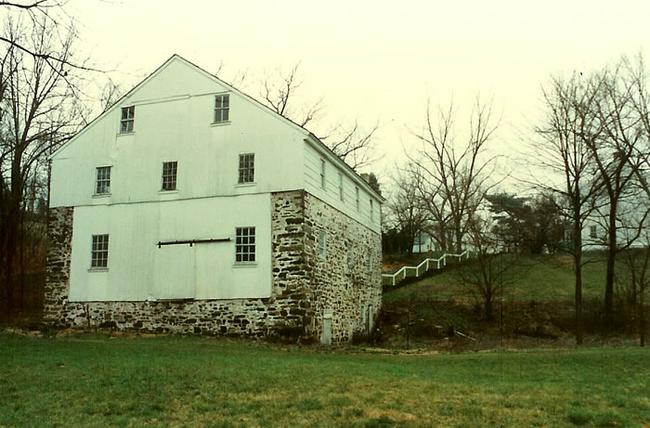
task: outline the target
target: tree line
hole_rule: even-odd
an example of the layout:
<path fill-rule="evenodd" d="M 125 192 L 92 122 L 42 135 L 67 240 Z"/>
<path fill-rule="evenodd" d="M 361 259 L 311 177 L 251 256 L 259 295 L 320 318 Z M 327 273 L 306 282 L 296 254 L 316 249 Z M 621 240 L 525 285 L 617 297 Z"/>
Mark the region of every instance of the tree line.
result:
<path fill-rule="evenodd" d="M 529 167 L 530 175 L 517 181 L 527 187 L 527 197 L 505 194 L 497 190 L 504 179 L 498 156 L 490 155 L 488 147 L 494 143 L 497 126 L 492 116 L 490 105 L 477 101 L 466 125 L 467 132 L 460 138 L 454 108 L 438 109 L 434 115 L 428 106 L 422 132 L 414 132 L 413 137 L 421 146 L 415 153 L 407 154 L 407 163 L 397 166 L 384 227 L 384 249 L 410 252 L 418 237 L 425 234 L 433 240 L 437 249 L 444 251 L 459 251 L 467 247 L 476 253 L 479 274 L 474 280 L 488 308 L 496 288 L 493 261 L 504 252 L 533 254 L 563 252 L 571 255 L 575 277 L 575 331 L 577 344 L 583 343 L 582 268 L 591 260 L 584 257 L 585 251 L 598 248 L 605 253 L 606 273 L 603 279 L 603 324 L 612 325 L 615 315 L 614 299 L 617 263 L 625 263 L 624 272 L 630 281 L 629 292 L 639 311 L 641 343 L 645 343 L 644 297 L 647 289 L 646 269 L 649 257 L 648 216 L 650 212 L 650 187 L 648 183 L 650 136 L 649 98 L 644 59 L 623 57 L 601 69 L 589 72 L 577 72 L 567 77 L 552 77 L 542 88 L 544 116 L 531 133 L 528 154 L 534 161 Z M 595 228 L 585 236 L 587 226 Z"/>

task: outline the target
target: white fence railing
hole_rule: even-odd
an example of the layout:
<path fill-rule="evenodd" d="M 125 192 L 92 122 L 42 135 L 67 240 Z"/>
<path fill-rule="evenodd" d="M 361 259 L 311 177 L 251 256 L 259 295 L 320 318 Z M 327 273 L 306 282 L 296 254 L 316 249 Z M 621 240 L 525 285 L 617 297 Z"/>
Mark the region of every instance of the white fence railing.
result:
<path fill-rule="evenodd" d="M 418 277 L 433 268 L 438 270 L 447 265 L 447 257 L 456 257 L 460 263 L 463 258 L 468 259 L 470 254 L 469 250 L 466 250 L 458 254 L 452 253 L 446 253 L 438 258 L 427 258 L 416 266 L 404 266 L 394 273 L 390 274 L 382 274 L 382 283 L 386 280 L 388 280 L 388 285 L 394 286 L 399 282 L 403 280 L 408 276 L 413 276 Z M 415 275 L 407 275 L 407 272 L 412 272 L 415 271 Z"/>

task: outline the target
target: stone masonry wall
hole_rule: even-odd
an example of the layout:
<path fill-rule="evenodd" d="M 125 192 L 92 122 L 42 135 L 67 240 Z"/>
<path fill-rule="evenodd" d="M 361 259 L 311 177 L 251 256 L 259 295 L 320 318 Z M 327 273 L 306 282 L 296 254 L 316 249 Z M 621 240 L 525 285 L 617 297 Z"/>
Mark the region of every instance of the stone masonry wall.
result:
<path fill-rule="evenodd" d="M 369 334 L 381 306 L 382 291 L 381 280 L 381 236 L 310 194 L 306 193 L 305 198 L 305 256 L 308 264 L 311 268 L 311 286 L 318 298 L 314 301 L 314 331 L 320 335 L 324 313 L 332 313 L 332 342 L 348 342 L 354 334 Z M 319 241 L 324 238 L 324 248 L 322 252 Z"/>
<path fill-rule="evenodd" d="M 367 308 L 371 304 L 375 315 L 381 306 L 381 280 L 380 271 L 381 243 L 378 235 L 304 191 L 272 193 L 272 268 L 273 282 L 272 297 L 264 299 L 201 300 L 117 302 L 68 302 L 73 211 L 71 207 L 51 208 L 48 229 L 49 237 L 44 321 L 58 327 L 74 327 L 78 328 L 101 327 L 159 332 L 241 335 L 260 337 L 281 335 L 319 340 L 324 310 L 332 312 L 332 338 L 334 342 L 347 341 L 356 333 L 363 333 L 368 329 Z M 326 256 L 318 255 L 318 237 L 321 230 L 328 234 Z"/>
<path fill-rule="evenodd" d="M 67 306 L 69 277 L 70 277 L 71 248 L 73 215 L 73 207 L 63 207 L 50 209 L 48 220 L 48 236 L 46 270 L 47 279 L 44 289 L 44 309 L 43 318 L 44 322 L 54 325 L 60 325 L 65 317 L 65 311 Z"/>

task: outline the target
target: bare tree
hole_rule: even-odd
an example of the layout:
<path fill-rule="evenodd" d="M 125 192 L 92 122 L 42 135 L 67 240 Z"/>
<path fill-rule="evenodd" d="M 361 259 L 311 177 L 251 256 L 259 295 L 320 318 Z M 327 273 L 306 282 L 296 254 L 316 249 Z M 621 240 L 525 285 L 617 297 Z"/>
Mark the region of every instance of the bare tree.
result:
<path fill-rule="evenodd" d="M 643 212 L 635 234 L 622 236 L 619 217 L 621 204 L 628 194 L 631 184 L 646 161 L 648 154 L 638 149 L 646 135 L 642 132 L 644 119 L 638 113 L 638 107 L 643 101 L 638 97 L 640 93 L 645 93 L 646 88 L 638 88 L 639 83 L 644 80 L 640 77 L 646 72 L 641 68 L 636 68 L 625 57 L 612 67 L 605 69 L 590 81 L 589 90 L 595 94 L 593 102 L 584 107 L 592 109 L 598 121 L 599 130 L 597 135 L 584 138 L 591 153 L 602 185 L 603 206 L 598 211 L 605 224 L 606 237 L 607 265 L 605 285 L 605 320 L 608 325 L 613 317 L 613 299 L 616 255 L 622 250 L 629 247 L 640 235 L 644 221 L 650 212 L 646 208 Z"/>
<path fill-rule="evenodd" d="M 103 88 L 101 93 L 99 103 L 100 101 L 101 112 L 107 111 L 116 102 L 124 95 L 124 91 L 121 86 L 109 78 Z"/>
<path fill-rule="evenodd" d="M 475 294 L 482 303 L 483 307 L 483 316 L 488 321 L 494 321 L 494 307 L 497 300 L 503 297 L 505 287 L 512 282 L 517 264 L 515 260 L 516 254 L 503 254 L 502 249 L 502 243 L 493 232 L 494 225 L 492 219 L 472 216 L 467 228 L 468 242 L 472 248 L 472 258 L 470 262 L 459 269 L 458 274 L 463 284 L 470 286 Z"/>
<path fill-rule="evenodd" d="M 570 251 L 573 257 L 576 276 L 576 341 L 582 344 L 582 267 L 584 263 L 582 253 L 584 245 L 582 231 L 588 221 L 600 221 L 605 234 L 591 242 L 605 247 L 607 256 L 604 301 L 605 325 L 612 325 L 615 266 L 617 254 L 631 245 L 639 236 L 649 211 L 642 206 L 638 223 L 633 226 L 621 224 L 621 205 L 630 194 L 633 184 L 649 154 L 641 148 L 645 140 L 641 131 L 643 119 L 639 112 L 646 89 L 640 86 L 644 73 L 642 67 L 633 68 L 627 59 L 623 58 L 613 66 L 591 74 L 575 74 L 568 80 L 553 79 L 549 90 L 544 92 L 547 114 L 546 123 L 537 129 L 543 144 L 538 146 L 537 156 L 547 168 L 563 177 L 564 185 L 555 186 L 546 184 L 542 186 L 559 194 L 566 201 L 566 214 L 572 226 Z"/>
<path fill-rule="evenodd" d="M 276 112 L 303 127 L 313 128 L 318 126 L 319 119 L 324 109 L 323 97 L 311 103 L 298 102 L 299 97 L 298 92 L 304 82 L 300 79 L 300 63 L 296 63 L 288 73 L 277 72 L 267 76 L 263 79 L 260 94 L 265 104 Z M 376 160 L 373 155 L 373 146 L 376 133 L 379 128 L 379 124 L 375 124 L 372 128 L 363 130 L 356 119 L 353 124 L 347 125 L 340 123 L 322 132 L 314 132 L 336 155 L 350 165 L 353 169 L 358 170 L 369 165 Z"/>
<path fill-rule="evenodd" d="M 25 196 L 29 193 L 33 183 L 45 178 L 45 157 L 77 130 L 80 124 L 79 106 L 74 84 L 76 69 L 68 65 L 74 58 L 72 49 L 77 34 L 71 30 L 63 40 L 50 37 L 54 30 L 50 21 L 43 19 L 35 25 L 9 22 L 4 38 L 15 41 L 38 55 L 31 55 L 11 44 L 5 54 L 0 79 L 3 84 L 0 94 L 0 109 L 3 113 L 0 122 L 0 277 L 2 283 L 2 300 L 5 315 L 9 315 L 15 299 L 14 279 L 17 262 L 23 257 L 19 253 L 24 247 L 23 227 L 26 210 Z M 54 64 L 47 60 L 50 54 L 62 60 Z"/>
<path fill-rule="evenodd" d="M 49 29 L 51 38 L 65 38 L 70 33 L 75 31 L 73 22 L 64 10 L 64 6 L 67 0 L 15 0 L 11 1 L 0 1 L 0 11 L 5 11 L 7 16 L 11 17 L 15 22 L 33 27 L 45 26 Z M 17 50 L 31 57 L 35 60 L 39 60 L 56 72 L 62 67 L 88 71 L 99 71 L 89 66 L 86 61 L 77 61 L 78 58 L 61 55 L 57 52 L 40 50 L 21 39 L 13 37 L 7 34 L 0 34 L 0 45 L 5 45 L 6 49 Z"/>
<path fill-rule="evenodd" d="M 278 74 L 272 77 L 267 76 L 262 83 L 263 85 L 261 95 L 266 104 L 270 107 L 277 113 L 292 120 L 302 127 L 306 127 L 311 122 L 315 119 L 322 109 L 322 98 L 309 105 L 298 108 L 290 105 L 290 102 L 295 102 L 296 93 L 304 82 L 298 78 L 300 63 L 296 63 L 289 73 L 284 75 Z"/>
<path fill-rule="evenodd" d="M 576 322 L 575 331 L 577 344 L 583 344 L 583 325 L 582 284 L 583 252 L 582 231 L 596 204 L 596 199 L 600 192 L 601 182 L 593 177 L 596 170 L 592 152 L 586 140 L 597 138 L 600 131 L 597 119 L 590 109 L 584 107 L 593 104 L 596 94 L 583 84 L 579 75 L 574 75 L 567 81 L 554 77 L 547 88 L 543 90 L 546 113 L 544 123 L 535 129 L 540 141 L 534 141 L 534 158 L 540 161 L 544 169 L 561 178 L 560 184 L 554 185 L 546 177 L 538 186 L 559 196 L 560 204 L 564 217 L 568 219 L 571 226 L 569 251 L 572 257 L 575 275 L 575 312 Z"/>
<path fill-rule="evenodd" d="M 458 252 L 462 251 L 463 241 L 470 226 L 470 221 L 485 195 L 495 183 L 488 185 L 486 182 L 495 165 L 495 157 L 486 158 L 486 146 L 497 129 L 492 117 L 491 105 L 482 103 L 477 99 L 469 121 L 467 138 L 459 144 L 455 136 L 454 111 L 452 104 L 447 111 L 439 109 L 435 124 L 428 105 L 424 132 L 414 134 L 423 145 L 415 156 L 409 156 L 412 163 L 416 165 L 421 174 L 422 195 L 433 220 L 443 229 L 435 235 L 444 250 L 452 247 Z"/>
<path fill-rule="evenodd" d="M 398 231 L 399 235 L 405 238 L 408 254 L 412 253 L 413 246 L 417 238 L 426 228 L 428 221 L 428 213 L 423 209 L 418 189 L 421 187 L 419 182 L 421 175 L 409 168 L 403 170 L 399 170 L 398 174 L 392 179 L 393 183 L 393 191 L 387 203 L 389 221 L 393 223 L 393 227 Z"/>

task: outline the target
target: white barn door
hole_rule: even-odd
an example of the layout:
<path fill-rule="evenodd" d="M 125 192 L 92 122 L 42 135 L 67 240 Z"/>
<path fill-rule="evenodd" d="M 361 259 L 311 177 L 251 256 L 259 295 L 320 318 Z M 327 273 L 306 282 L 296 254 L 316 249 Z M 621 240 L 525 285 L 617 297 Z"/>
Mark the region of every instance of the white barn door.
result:
<path fill-rule="evenodd" d="M 195 264 L 195 250 L 196 246 L 191 247 L 186 244 L 184 245 L 172 245 L 164 246 L 156 249 L 155 264 L 155 274 L 154 293 L 153 297 L 159 299 L 181 299 L 194 298 L 195 294 L 196 275 Z"/>

